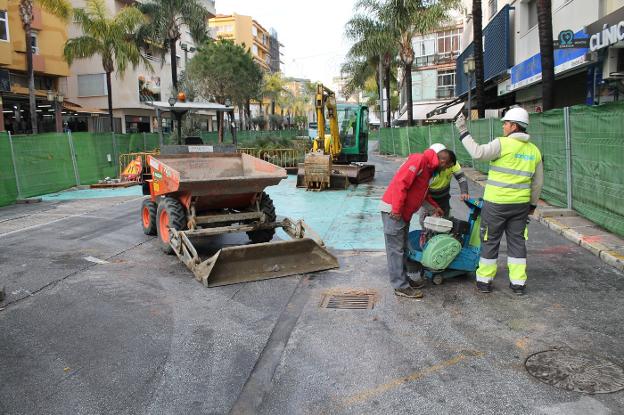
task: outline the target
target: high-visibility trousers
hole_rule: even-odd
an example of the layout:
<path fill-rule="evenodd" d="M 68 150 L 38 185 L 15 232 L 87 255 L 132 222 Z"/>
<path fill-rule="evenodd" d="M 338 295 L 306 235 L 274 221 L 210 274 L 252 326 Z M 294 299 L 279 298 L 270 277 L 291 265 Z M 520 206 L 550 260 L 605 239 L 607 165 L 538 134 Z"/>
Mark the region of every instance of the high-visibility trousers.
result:
<path fill-rule="evenodd" d="M 515 204 L 498 204 L 485 201 L 483 206 L 481 218 L 481 255 L 478 268 L 475 273 L 478 282 L 490 283 L 496 277 L 499 247 L 503 234 L 506 234 L 507 248 L 507 260 L 510 282 L 515 285 L 525 285 L 527 280 L 526 267 L 526 241 L 528 237 L 527 221 L 530 208 L 529 203 Z"/>

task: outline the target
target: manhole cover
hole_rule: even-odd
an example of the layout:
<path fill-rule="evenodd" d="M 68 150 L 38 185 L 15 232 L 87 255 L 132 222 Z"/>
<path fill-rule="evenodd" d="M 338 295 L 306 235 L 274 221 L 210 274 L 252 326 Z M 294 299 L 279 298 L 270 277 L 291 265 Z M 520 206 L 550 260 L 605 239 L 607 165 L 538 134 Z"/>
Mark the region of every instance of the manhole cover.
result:
<path fill-rule="evenodd" d="M 584 354 L 572 350 L 556 349 L 536 353 L 528 357 L 525 362 L 525 367 L 530 374 L 539 380 L 553 386 L 570 391 L 592 394 L 612 393 L 624 389 L 624 369 L 620 366 L 599 356 Z"/>
<path fill-rule="evenodd" d="M 375 303 L 376 293 L 370 292 L 364 292 L 352 291 L 354 292 L 330 293 L 326 293 L 322 295 L 320 306 L 321 308 L 342 309 L 372 309 Z"/>

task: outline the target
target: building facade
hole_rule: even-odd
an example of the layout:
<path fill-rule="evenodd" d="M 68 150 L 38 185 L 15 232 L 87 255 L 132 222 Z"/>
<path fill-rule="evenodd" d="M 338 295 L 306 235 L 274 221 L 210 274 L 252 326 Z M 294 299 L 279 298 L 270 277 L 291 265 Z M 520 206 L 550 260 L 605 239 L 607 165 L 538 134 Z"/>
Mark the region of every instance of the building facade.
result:
<path fill-rule="evenodd" d="M 425 35 L 413 37 L 412 44 L 415 56 L 412 68 L 412 92 L 414 121 L 422 121 L 426 119 L 426 114 L 434 108 L 453 99 L 455 87 L 455 69 L 457 57 L 461 51 L 463 28 L 461 19 L 457 19 L 433 32 Z M 401 73 L 399 116 L 395 119 L 395 123 L 403 123 L 407 121 L 407 86 Z"/>
<path fill-rule="evenodd" d="M 25 34 L 19 13 L 19 1 L 0 0 L 0 130 L 6 130 L 16 134 L 31 133 L 31 125 L 28 92 L 28 79 L 26 59 L 26 47 L 32 47 L 35 78 L 35 90 L 38 128 L 40 132 L 55 131 L 62 127 L 61 121 L 61 112 L 64 112 L 59 104 L 58 93 L 60 80 L 68 75 L 69 69 L 63 57 L 63 47 L 67 39 L 66 24 L 42 9 L 35 3 L 33 9 L 34 19 L 32 23 L 33 35 L 30 41 L 30 46 L 26 44 Z"/>
<path fill-rule="evenodd" d="M 622 82 L 624 75 L 624 56 L 621 52 L 624 38 L 624 17 L 624 0 L 552 0 L 553 37 L 555 65 L 555 106 L 560 107 L 586 103 L 590 105 L 619 100 L 624 90 Z M 483 3 L 484 52 L 486 107 L 498 111 L 517 104 L 532 112 L 542 111 L 541 80 L 541 61 L 539 41 L 537 0 L 491 0 Z M 458 60 L 455 77 L 459 80 L 456 94 L 466 97 L 469 84 L 474 92 L 474 76 L 470 80 L 463 70 L 463 61 L 472 55 L 472 23 L 469 13 L 465 18 L 464 49 Z M 470 12 L 472 3 L 465 0 L 465 6 Z M 604 27 L 610 29 L 603 35 Z M 500 116 L 500 111 L 492 113 Z"/>
<path fill-rule="evenodd" d="M 211 30 L 211 34 L 213 38 L 220 38 L 230 40 L 237 44 L 246 46 L 251 52 L 256 62 L 266 71 L 271 71 L 271 35 L 263 26 L 251 17 L 234 13 L 230 15 L 219 15 L 209 20 L 209 26 Z M 277 48 L 279 50 L 279 44 Z M 279 60 L 279 54 L 277 59 Z"/>
<path fill-rule="evenodd" d="M 146 103 L 152 101 L 165 101 L 174 94 L 172 79 L 170 54 L 166 53 L 163 61 L 159 50 L 149 50 L 144 52 L 150 62 L 151 69 L 142 63 L 135 68 L 130 67 L 123 73 L 114 73 L 112 79 L 112 89 L 113 115 L 116 132 L 126 133 L 139 132 L 155 132 L 161 129 L 166 131 L 170 129 L 170 121 L 163 118 L 163 125 L 158 126 L 153 108 Z M 67 77 L 62 88 L 67 98 L 83 107 L 107 110 L 108 106 L 107 100 L 106 75 L 102 66 L 101 57 L 97 55 L 91 58 L 76 60 L 71 67 L 71 75 Z M 186 64 L 197 48 L 187 29 L 183 28 L 182 36 L 177 45 L 177 61 L 178 75 L 185 70 Z M 84 113 L 68 119 L 69 127 L 74 129 L 87 127 L 92 131 L 105 131 L 110 128 L 106 117 L 87 117 Z M 116 13 L 129 3 L 125 0 L 106 0 L 105 3 L 111 13 Z M 82 34 L 79 25 L 71 24 L 68 30 L 70 37 L 77 37 Z M 215 1 L 205 0 L 201 3 L 214 15 Z M 72 0 L 73 7 L 84 7 L 85 0 Z M 214 116 L 207 119 L 205 128 L 211 129 Z"/>

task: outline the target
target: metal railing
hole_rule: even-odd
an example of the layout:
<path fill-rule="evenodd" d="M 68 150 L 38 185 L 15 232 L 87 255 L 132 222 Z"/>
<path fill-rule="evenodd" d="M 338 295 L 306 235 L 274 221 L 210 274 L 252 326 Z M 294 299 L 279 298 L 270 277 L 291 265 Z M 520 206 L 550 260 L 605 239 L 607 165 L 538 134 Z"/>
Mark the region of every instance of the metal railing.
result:
<path fill-rule="evenodd" d="M 303 162 L 305 158 L 306 150 L 298 148 L 282 149 L 243 148 L 237 148 L 238 153 L 243 153 L 262 159 L 278 166 L 286 168 L 297 167 L 298 164 Z"/>

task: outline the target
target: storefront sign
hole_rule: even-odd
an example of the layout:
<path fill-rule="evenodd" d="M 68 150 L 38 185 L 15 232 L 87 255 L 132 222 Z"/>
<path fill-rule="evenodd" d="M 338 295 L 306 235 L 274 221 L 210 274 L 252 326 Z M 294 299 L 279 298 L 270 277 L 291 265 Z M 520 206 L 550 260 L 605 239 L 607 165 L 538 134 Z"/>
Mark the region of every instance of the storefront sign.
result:
<path fill-rule="evenodd" d="M 620 41 L 624 41 L 624 8 L 620 8 L 620 9 L 589 25 L 585 28 L 585 32 L 589 37 L 589 47 L 592 52 L 598 50 L 608 47 Z"/>
<path fill-rule="evenodd" d="M 584 48 L 588 47 L 588 38 L 580 38 L 576 36 L 572 30 L 564 30 L 559 33 L 558 39 L 553 42 L 554 49 L 563 49 Z"/>
<path fill-rule="evenodd" d="M 511 91 L 516 90 L 523 87 L 540 81 L 542 77 L 541 56 L 539 53 L 511 68 Z M 587 48 L 565 48 L 563 49 L 556 49 L 554 52 L 555 74 L 564 72 L 587 62 Z M 587 39 L 587 35 L 580 31 L 574 34 L 574 37 L 578 39 Z"/>

